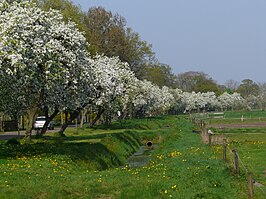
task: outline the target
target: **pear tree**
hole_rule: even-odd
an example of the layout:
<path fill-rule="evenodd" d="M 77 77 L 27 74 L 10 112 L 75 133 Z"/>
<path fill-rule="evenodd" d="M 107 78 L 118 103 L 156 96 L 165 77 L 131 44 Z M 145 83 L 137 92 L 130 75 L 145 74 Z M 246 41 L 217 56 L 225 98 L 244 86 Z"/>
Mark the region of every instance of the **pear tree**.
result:
<path fill-rule="evenodd" d="M 65 107 L 73 107 L 79 105 L 80 101 L 70 96 L 79 92 L 80 77 L 81 79 L 84 75 L 83 65 L 87 66 L 87 45 L 85 37 L 77 29 L 75 24 L 71 22 L 64 22 L 61 14 L 55 10 L 44 11 L 37 7 L 36 4 L 30 1 L 25 1 L 9 3 L 4 0 L 0 2 L 0 73 L 1 81 L 6 82 L 6 89 L 10 83 L 14 88 L 17 98 L 13 98 L 9 103 L 12 108 L 12 104 L 17 104 L 16 99 L 21 105 L 21 109 L 28 115 L 28 127 L 26 136 L 30 136 L 34 120 L 39 109 L 45 106 L 50 105 L 55 103 L 63 105 Z"/>

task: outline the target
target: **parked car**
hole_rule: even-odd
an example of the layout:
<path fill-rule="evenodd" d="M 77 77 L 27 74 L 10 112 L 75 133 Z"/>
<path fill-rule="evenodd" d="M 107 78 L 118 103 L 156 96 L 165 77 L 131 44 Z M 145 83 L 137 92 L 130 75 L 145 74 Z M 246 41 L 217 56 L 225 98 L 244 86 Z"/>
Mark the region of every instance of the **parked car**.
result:
<path fill-rule="evenodd" d="M 40 116 L 36 118 L 34 125 L 34 129 L 37 130 L 42 129 L 46 121 L 46 117 L 44 116 Z M 54 121 L 51 121 L 48 125 L 48 129 L 51 130 L 55 129 L 54 128 Z"/>

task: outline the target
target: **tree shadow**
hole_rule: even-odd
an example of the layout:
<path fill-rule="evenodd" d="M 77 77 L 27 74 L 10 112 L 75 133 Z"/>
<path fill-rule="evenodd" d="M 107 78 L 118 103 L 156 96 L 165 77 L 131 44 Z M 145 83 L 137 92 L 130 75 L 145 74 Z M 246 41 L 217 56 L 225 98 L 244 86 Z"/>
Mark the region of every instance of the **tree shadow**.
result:
<path fill-rule="evenodd" d="M 97 129 L 108 130 L 114 130 L 129 129 L 146 130 L 151 129 L 151 127 L 149 125 L 149 123 L 153 122 L 157 124 L 158 125 L 160 125 L 158 121 L 157 123 L 158 120 L 162 121 L 167 119 L 163 116 L 157 116 L 155 117 L 150 117 L 138 119 L 125 120 L 119 121 L 114 122 L 108 125 L 97 125 L 92 128 L 92 129 L 97 130 Z"/>
<path fill-rule="evenodd" d="M 92 165 L 96 165 L 97 169 L 101 170 L 119 166 L 124 165 L 127 157 L 128 157 L 138 149 L 140 145 L 140 138 L 135 133 L 129 132 L 123 133 L 101 134 L 95 135 L 73 136 L 61 138 L 58 137 L 46 136 L 42 139 L 34 140 L 37 143 L 21 144 L 19 142 L 3 143 L 0 144 L 0 159 L 15 159 L 19 157 L 23 157 L 44 156 L 46 157 L 60 155 L 68 156 L 72 161 L 78 164 L 82 162 L 83 165 L 88 163 L 88 167 Z M 90 140 L 97 139 L 103 139 L 108 136 L 120 141 L 115 144 L 123 144 L 125 152 L 117 154 L 107 148 L 108 143 L 100 141 L 95 143 L 96 142 L 90 142 Z M 126 157 L 122 156 L 121 154 L 128 156 Z"/>

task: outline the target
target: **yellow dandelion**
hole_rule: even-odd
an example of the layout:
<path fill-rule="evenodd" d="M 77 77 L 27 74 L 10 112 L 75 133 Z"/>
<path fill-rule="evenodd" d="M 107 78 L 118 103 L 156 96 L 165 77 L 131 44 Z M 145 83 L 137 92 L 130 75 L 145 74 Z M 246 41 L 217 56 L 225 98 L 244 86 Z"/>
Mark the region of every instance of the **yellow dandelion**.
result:
<path fill-rule="evenodd" d="M 102 182 L 102 178 L 98 178 L 98 180 L 97 180 L 100 184 Z"/>
<path fill-rule="evenodd" d="M 177 188 L 177 185 L 174 185 L 170 188 L 175 189 Z"/>

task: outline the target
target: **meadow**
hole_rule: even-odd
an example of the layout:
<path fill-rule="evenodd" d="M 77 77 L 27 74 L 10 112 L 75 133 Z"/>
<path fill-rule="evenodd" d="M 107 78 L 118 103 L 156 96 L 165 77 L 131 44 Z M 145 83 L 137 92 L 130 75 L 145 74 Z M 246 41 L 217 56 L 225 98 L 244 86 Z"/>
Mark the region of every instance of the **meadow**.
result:
<path fill-rule="evenodd" d="M 254 193 L 257 198 L 265 198 L 266 194 L 266 187 L 265 189 L 266 181 L 266 125 L 265 121 L 266 117 L 266 111 L 243 111 L 239 112 L 225 112 L 225 119 L 209 119 L 205 121 L 214 133 L 218 135 L 222 134 L 227 141 L 228 147 L 228 152 L 231 163 L 233 159 L 232 149 L 237 149 L 239 157 L 240 171 L 242 175 L 246 175 L 250 171 L 253 175 L 253 179 L 258 183 L 264 186 L 255 187 Z M 241 117 L 243 118 L 241 121 Z"/>
<path fill-rule="evenodd" d="M 94 129 L 69 129 L 66 133 L 67 137 L 61 138 L 48 134 L 40 139 L 32 139 L 32 143 L 28 144 L 20 140 L 1 141 L 0 148 L 0 198 L 119 198 L 124 199 L 149 198 L 247 198 L 247 191 L 245 175 L 235 176 L 231 175 L 231 167 L 222 161 L 222 146 L 217 145 L 210 147 L 202 142 L 199 134 L 192 132 L 197 127 L 184 116 L 164 116 L 162 117 L 117 122 L 108 127 L 98 126 Z M 126 160 L 139 148 L 145 146 L 147 141 L 153 141 L 154 147 L 147 155 L 150 163 L 142 167 L 131 167 Z"/>

